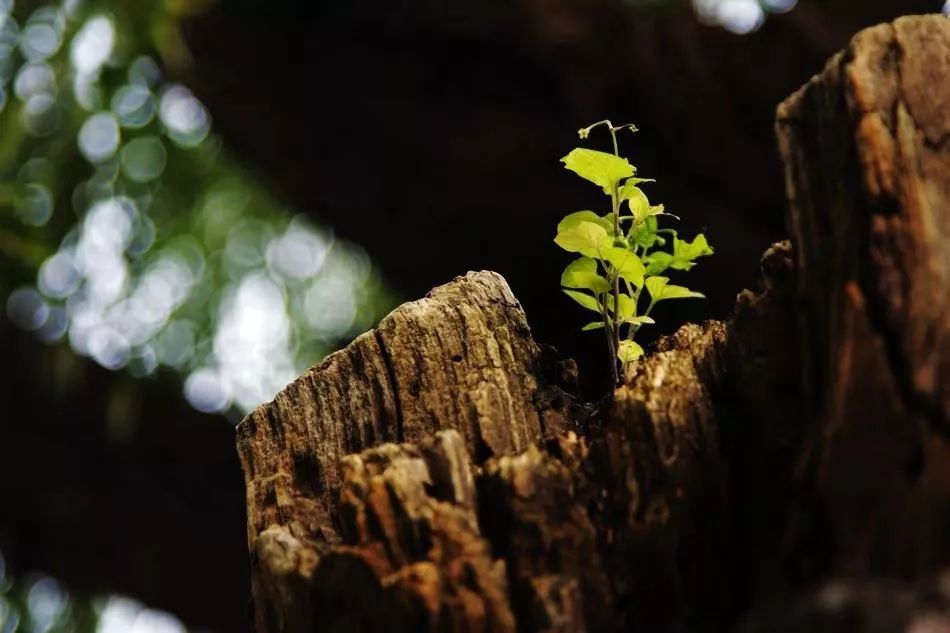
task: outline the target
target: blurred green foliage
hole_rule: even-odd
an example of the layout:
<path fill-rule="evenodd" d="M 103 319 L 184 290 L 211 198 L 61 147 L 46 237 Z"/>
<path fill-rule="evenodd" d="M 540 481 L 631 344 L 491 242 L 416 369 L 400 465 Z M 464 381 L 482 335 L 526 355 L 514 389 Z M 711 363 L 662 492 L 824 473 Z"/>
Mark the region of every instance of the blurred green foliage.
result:
<path fill-rule="evenodd" d="M 56 580 L 48 576 L 35 574 L 15 579 L 5 566 L 3 558 L 0 554 L 0 633 L 185 633 L 186 627 L 176 618 L 166 612 L 147 608 L 135 600 L 118 595 L 85 598 L 72 595 Z"/>
<path fill-rule="evenodd" d="M 146 376 L 165 366 L 182 374 L 187 399 L 202 411 L 250 410 L 323 356 L 373 324 L 392 304 L 373 265 L 360 247 L 335 238 L 331 231 L 293 214 L 229 157 L 211 127 L 211 115 L 186 87 L 166 80 L 165 70 L 190 63 L 178 19 L 205 8 L 210 2 L 71 0 L 47 3 L 0 0 L 0 289 L 11 321 L 51 343 L 67 339 L 73 350 L 109 368 Z"/>

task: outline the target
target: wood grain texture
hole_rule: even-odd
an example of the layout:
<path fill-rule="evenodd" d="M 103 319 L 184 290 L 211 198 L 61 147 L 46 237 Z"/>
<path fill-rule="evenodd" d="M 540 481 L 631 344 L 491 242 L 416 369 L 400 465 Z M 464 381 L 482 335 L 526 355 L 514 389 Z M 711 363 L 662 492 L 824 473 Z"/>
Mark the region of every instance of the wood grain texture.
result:
<path fill-rule="evenodd" d="M 543 349 L 531 338 L 525 315 L 504 280 L 495 273 L 471 273 L 431 292 L 425 299 L 403 305 L 385 318 L 374 331 L 362 335 L 345 349 L 330 356 L 245 419 L 238 428 L 238 448 L 246 478 L 249 546 L 255 555 L 254 602 L 264 606 L 275 602 L 271 567 L 276 565 L 281 586 L 308 587 L 317 560 L 333 546 L 345 543 L 339 530 L 340 495 L 346 481 L 344 458 L 385 443 L 416 442 L 442 430 L 457 430 L 466 453 L 481 461 L 491 456 L 519 452 L 566 427 L 567 392 L 544 376 L 547 370 L 564 388 L 571 389 L 572 364 L 547 361 Z M 259 631 L 282 630 L 264 622 L 265 610 L 257 610 L 256 624 Z M 300 596 L 282 588 L 280 603 L 299 602 Z M 276 613 L 277 620 L 310 617 Z M 279 560 L 272 565 L 268 557 L 277 547 Z"/>
<path fill-rule="evenodd" d="M 835 368 L 835 343 L 849 340 L 845 318 L 828 318 L 847 310 L 844 305 L 861 302 L 870 327 L 880 336 L 888 357 L 880 361 L 893 366 L 893 388 L 901 390 L 905 406 L 945 430 L 950 416 L 950 273 L 950 151 L 950 23 L 936 16 L 903 18 L 859 33 L 848 50 L 833 58 L 823 72 L 778 108 L 777 128 L 790 200 L 790 223 L 802 273 L 802 293 L 810 301 L 808 321 L 818 349 L 828 350 L 832 357 L 814 359 L 816 381 Z"/>
<path fill-rule="evenodd" d="M 809 528 L 835 532 L 828 561 L 838 573 L 911 576 L 934 571 L 950 560 L 942 534 L 949 501 L 942 461 L 950 457 L 950 244 L 950 86 L 950 21 L 939 16 L 905 18 L 861 32 L 821 73 L 778 108 L 777 129 L 789 196 L 789 223 L 798 259 L 801 317 L 804 413 L 812 428 L 804 480 L 815 486 L 824 526 Z"/>
<path fill-rule="evenodd" d="M 589 631 L 714 632 L 730 630 L 859 632 L 944 630 L 950 605 L 944 584 L 950 561 L 950 453 L 947 397 L 950 283 L 950 166 L 946 141 L 950 118 L 950 22 L 941 17 L 903 19 L 862 33 L 820 74 L 779 108 L 777 127 L 788 189 L 791 240 L 773 245 L 761 258 L 762 288 L 740 293 L 729 321 L 684 326 L 631 367 L 621 386 L 601 403 L 583 404 L 572 397 L 577 369 L 533 341 L 525 315 L 500 275 L 474 272 L 397 309 L 372 331 L 317 366 L 241 423 L 237 438 L 247 486 L 249 546 L 253 554 L 254 619 L 259 633 L 322 631 Z"/>
<path fill-rule="evenodd" d="M 716 475 L 717 449 L 707 382 L 720 380 L 724 325 L 687 326 L 633 372 L 603 415 L 578 407 L 571 399 L 573 364 L 555 360 L 532 341 L 525 318 L 503 279 L 493 273 L 472 273 L 394 311 L 377 328 L 320 364 L 241 422 L 238 443 L 247 483 L 249 544 L 254 560 L 253 588 L 257 631 L 374 630 L 384 626 L 391 630 L 605 630 L 622 622 L 668 626 L 672 603 L 690 613 L 699 595 L 714 596 L 700 587 L 698 569 L 709 559 L 707 540 L 699 538 L 704 515 L 724 504 L 723 480 Z M 677 552 L 684 546 L 691 556 L 685 571 Z M 663 593 L 675 587 L 673 602 Z"/>

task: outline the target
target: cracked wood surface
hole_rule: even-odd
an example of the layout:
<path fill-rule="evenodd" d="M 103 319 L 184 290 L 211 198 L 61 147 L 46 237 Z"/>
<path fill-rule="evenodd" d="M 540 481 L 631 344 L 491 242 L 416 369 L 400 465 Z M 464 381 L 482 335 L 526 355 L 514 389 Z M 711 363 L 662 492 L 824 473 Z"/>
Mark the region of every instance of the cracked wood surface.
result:
<path fill-rule="evenodd" d="M 774 244 L 762 258 L 763 288 L 740 293 L 730 321 L 684 326 L 636 364 L 610 399 L 589 406 L 574 400 L 575 367 L 533 341 L 524 314 L 501 276 L 472 272 L 391 313 L 377 328 L 321 363 L 241 422 L 237 444 L 246 476 L 255 627 L 261 633 L 320 631 L 722 631 L 727 630 L 847 633 L 944 631 L 950 629 L 950 597 L 945 580 L 950 559 L 950 450 L 947 439 L 950 174 L 945 133 L 950 123 L 950 20 L 931 17 L 904 19 L 863 32 L 811 82 L 778 108 L 777 128 L 788 188 L 791 241 Z"/>
<path fill-rule="evenodd" d="M 263 606 L 298 595 L 285 588 L 273 595 L 264 595 L 275 586 L 296 585 L 311 577 L 318 559 L 333 546 L 347 543 L 339 530 L 340 495 L 346 481 L 345 457 L 388 442 L 416 442 L 445 429 L 457 431 L 467 453 L 480 459 L 522 451 L 565 427 L 567 398 L 559 387 L 548 383 L 541 369 L 565 374 L 565 386 L 570 388 L 571 363 L 548 362 L 541 347 L 531 338 L 525 315 L 504 280 L 496 273 L 473 273 L 433 290 L 426 298 L 401 306 L 342 351 L 333 354 L 282 391 L 272 402 L 260 407 L 242 422 L 238 430 L 238 449 L 246 477 L 249 545 L 259 561 L 253 584 L 255 604 Z M 267 570 L 272 543 L 280 544 L 278 583 L 260 579 Z M 255 617 L 258 631 L 284 630 L 266 622 L 267 609 L 258 609 Z M 284 562 L 288 555 L 296 561 L 292 566 Z M 278 621 L 292 616 L 277 613 Z"/>
<path fill-rule="evenodd" d="M 239 455 L 248 478 L 249 522 L 252 537 L 273 523 L 287 525 L 294 537 L 312 543 L 318 550 L 338 540 L 330 527 L 333 495 L 341 483 L 340 458 L 384 442 L 415 441 L 444 428 L 458 430 L 471 453 L 482 456 L 520 451 L 561 427 L 565 421 L 556 390 L 546 390 L 538 371 L 543 352 L 531 337 L 525 316 L 503 279 L 495 273 L 473 273 L 432 291 L 425 299 L 405 304 L 386 317 L 376 329 L 359 337 L 344 350 L 332 355 L 287 387 L 273 401 L 259 408 L 244 420 L 238 430 Z"/>
<path fill-rule="evenodd" d="M 816 356 L 811 369 L 817 382 L 823 381 L 839 360 L 835 346 L 851 340 L 845 326 L 859 327 L 845 318 L 828 318 L 829 313 L 862 312 L 884 349 L 860 360 L 894 373 L 886 389 L 899 391 L 901 407 L 950 433 L 950 275 L 950 133 L 950 22 L 937 16 L 904 18 L 863 31 L 854 38 L 849 49 L 833 58 L 822 73 L 777 108 L 777 131 L 790 201 L 790 225 L 801 268 L 802 295 L 809 301 L 806 322 L 819 350 L 830 352 L 828 357 Z M 834 406 L 838 387 L 831 394 L 815 393 L 813 407 Z"/>
<path fill-rule="evenodd" d="M 950 459 L 950 242 L 950 52 L 950 21 L 941 16 L 905 18 L 858 33 L 847 50 L 830 60 L 824 71 L 778 107 L 776 126 L 790 201 L 789 223 L 798 257 L 803 351 L 805 418 L 811 421 L 805 480 L 813 484 L 825 526 L 807 529 L 832 529 L 836 543 L 825 562 L 842 574 L 912 576 L 933 572 L 949 561 L 945 535 L 949 493 L 945 463 Z"/>
<path fill-rule="evenodd" d="M 669 620 L 670 590 L 677 606 L 692 605 L 702 590 L 702 566 L 717 556 L 700 536 L 707 515 L 725 506 L 724 488 L 715 468 L 717 449 L 707 382 L 721 379 L 719 360 L 725 334 L 724 325 L 687 326 L 628 377 L 604 419 L 580 434 L 592 414 L 570 398 L 573 364 L 548 357 L 531 339 L 524 316 L 502 278 L 492 273 L 470 273 L 393 312 L 378 327 L 312 370 L 241 422 L 238 443 L 247 482 L 249 544 L 254 558 L 253 591 L 257 631 L 432 630 L 606 630 L 623 623 L 652 625 Z M 635 608 L 647 596 L 656 597 L 656 608 Z M 688 573 L 682 573 L 682 552 L 689 552 Z"/>

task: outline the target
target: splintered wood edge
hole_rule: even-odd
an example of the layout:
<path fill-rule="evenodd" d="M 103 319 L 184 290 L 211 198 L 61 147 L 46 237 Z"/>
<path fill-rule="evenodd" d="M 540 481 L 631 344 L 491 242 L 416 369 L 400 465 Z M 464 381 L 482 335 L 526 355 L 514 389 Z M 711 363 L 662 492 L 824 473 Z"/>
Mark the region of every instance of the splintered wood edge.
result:
<path fill-rule="evenodd" d="M 425 298 L 401 305 L 382 320 L 377 328 L 358 337 L 347 347 L 331 355 L 282 390 L 271 402 L 261 405 L 241 422 L 237 430 L 238 449 L 245 476 L 248 513 L 248 537 L 253 550 L 255 537 L 271 525 L 285 525 L 293 536 L 321 550 L 338 540 L 333 527 L 334 496 L 341 483 L 339 461 L 344 457 L 387 442 L 412 442 L 449 428 L 459 432 L 474 460 L 523 451 L 562 426 L 566 419 L 542 394 L 547 387 L 541 375 L 541 349 L 532 339 L 526 316 L 502 276 L 492 272 L 473 272 L 432 290 Z"/>

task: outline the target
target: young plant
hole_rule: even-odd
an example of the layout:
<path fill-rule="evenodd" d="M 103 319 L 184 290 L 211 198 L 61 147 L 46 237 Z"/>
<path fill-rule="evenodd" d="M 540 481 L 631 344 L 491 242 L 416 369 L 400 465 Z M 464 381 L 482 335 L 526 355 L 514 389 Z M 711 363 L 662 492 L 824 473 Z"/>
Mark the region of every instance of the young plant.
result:
<path fill-rule="evenodd" d="M 566 168 L 598 186 L 610 200 L 610 212 L 604 215 L 588 210 L 571 213 L 558 224 L 555 243 L 565 250 L 581 256 L 566 267 L 561 277 L 562 290 L 581 306 L 597 314 L 597 319 L 582 327 L 583 331 L 604 329 L 607 338 L 612 376 L 616 385 L 630 363 L 643 355 L 643 348 L 633 340 L 642 326 L 655 323 L 650 314 L 656 304 L 662 301 L 705 296 L 682 286 L 670 284 L 667 271 L 692 269 L 696 259 L 714 253 L 703 234 L 696 235 L 691 242 L 682 240 L 674 229 L 659 227 L 661 217 L 676 217 L 664 212 L 664 205 L 652 205 L 639 186 L 654 180 L 637 177 L 635 166 L 619 155 L 617 133 L 623 130 L 638 131 L 633 125 L 613 126 L 608 119 L 579 130 L 580 139 L 586 139 L 594 128 L 604 125 L 611 134 L 613 154 L 577 147 L 561 160 Z"/>

